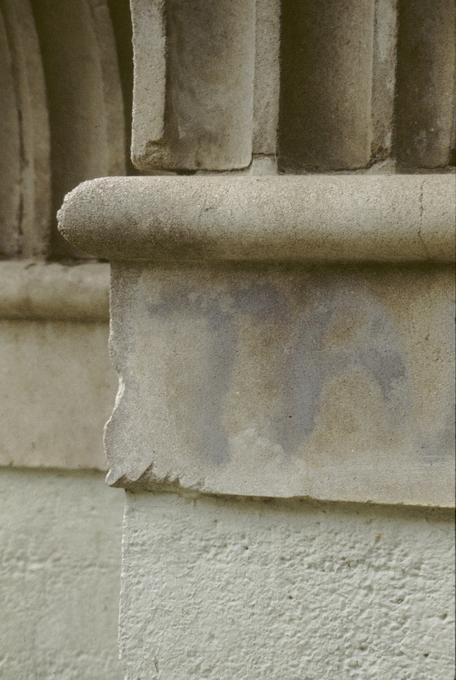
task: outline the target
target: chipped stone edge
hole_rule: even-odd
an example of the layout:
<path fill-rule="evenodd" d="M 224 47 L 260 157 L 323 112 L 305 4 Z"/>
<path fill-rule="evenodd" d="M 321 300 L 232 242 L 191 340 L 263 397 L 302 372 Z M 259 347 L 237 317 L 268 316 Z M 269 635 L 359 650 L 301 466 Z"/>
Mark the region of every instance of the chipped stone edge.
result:
<path fill-rule="evenodd" d="M 30 260 L 20 261 L 0 261 L 0 319 L 9 320 L 63 320 L 87 322 L 109 322 L 109 284 L 110 280 L 109 265 L 104 263 L 90 263 L 70 265 L 39 262 Z"/>
<path fill-rule="evenodd" d="M 321 262 L 451 262 L 455 261 L 456 179 L 455 174 L 403 175 L 352 175 L 338 175 L 240 177 L 236 176 L 178 177 L 163 176 L 119 178 L 101 178 L 83 183 L 67 195 L 58 215 L 60 232 L 74 246 L 90 254 L 110 260 L 168 262 L 291 262 L 298 263 Z"/>

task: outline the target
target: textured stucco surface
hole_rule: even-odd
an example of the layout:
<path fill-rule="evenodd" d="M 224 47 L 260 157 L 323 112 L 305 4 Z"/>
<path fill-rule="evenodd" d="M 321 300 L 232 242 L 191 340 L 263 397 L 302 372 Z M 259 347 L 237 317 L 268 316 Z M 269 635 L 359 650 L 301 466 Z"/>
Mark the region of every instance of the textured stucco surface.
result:
<path fill-rule="evenodd" d="M 120 630 L 120 645 L 129 680 L 451 680 L 453 676 L 453 522 L 448 512 L 360 506 L 292 504 L 259 501 L 193 500 L 172 495 L 128 494 L 124 524 Z"/>
<path fill-rule="evenodd" d="M 122 680 L 117 657 L 117 630 L 121 532 L 123 492 L 107 489 L 100 474 L 90 473 L 63 473 L 0 469 L 0 503 L 2 518 L 0 525 L 0 595 L 1 609 L 0 632 L 0 677 L 4 680 Z"/>

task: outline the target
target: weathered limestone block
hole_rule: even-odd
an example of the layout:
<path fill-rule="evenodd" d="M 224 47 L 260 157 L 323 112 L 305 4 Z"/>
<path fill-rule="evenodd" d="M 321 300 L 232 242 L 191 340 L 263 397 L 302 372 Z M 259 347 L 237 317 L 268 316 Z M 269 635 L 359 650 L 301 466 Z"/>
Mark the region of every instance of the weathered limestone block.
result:
<path fill-rule="evenodd" d="M 64 194 L 85 179 L 106 175 L 125 175 L 125 124 L 120 76 L 113 32 L 106 0 L 73 0 L 69 3 L 58 0 L 40 0 L 34 2 L 34 13 L 40 41 L 47 87 L 51 134 L 52 187 L 54 212 L 58 209 Z M 68 247 L 55 230 L 52 236 L 53 255 L 68 255 Z"/>
<path fill-rule="evenodd" d="M 203 0 L 132 0 L 133 39 L 135 60 L 132 153 L 132 161 L 141 170 L 222 170 L 246 167 L 251 163 L 254 89 L 255 49 L 255 0 L 218 0 L 214 3 Z"/>
<path fill-rule="evenodd" d="M 40 256 L 46 253 L 48 247 L 51 203 L 49 126 L 45 87 L 40 51 L 31 6 L 29 0 L 4 0 L 0 11 L 3 28 L 1 40 L 2 102 L 0 192 L 1 223 L 0 228 L 0 252 L 6 255 Z"/>
<path fill-rule="evenodd" d="M 408 167 L 432 168 L 445 166 L 450 163 L 451 140 L 454 114 L 455 72 L 455 32 L 456 10 L 454 0 L 399 0 L 399 21 L 397 87 L 397 124 L 395 148 L 399 164 Z"/>
<path fill-rule="evenodd" d="M 452 272 L 380 270 L 227 272 L 179 268 L 146 268 L 129 264 L 113 267 L 112 346 L 121 381 L 121 397 L 107 431 L 111 483 L 130 484 L 138 480 L 145 486 L 161 483 L 213 493 L 259 496 L 309 496 L 313 498 L 450 505 L 454 494 L 452 448 L 453 444 L 452 305 L 447 296 L 452 284 Z"/>
<path fill-rule="evenodd" d="M 61 231 L 75 246 L 113 260 L 111 346 L 120 384 L 116 405 L 106 433 L 110 483 L 143 488 L 161 487 L 218 494 L 291 497 L 451 506 L 454 492 L 452 351 L 453 275 L 447 263 L 454 258 L 454 204 L 449 176 L 344 177 L 298 178 L 159 178 L 105 179 L 83 184 L 68 197 L 60 213 Z"/>

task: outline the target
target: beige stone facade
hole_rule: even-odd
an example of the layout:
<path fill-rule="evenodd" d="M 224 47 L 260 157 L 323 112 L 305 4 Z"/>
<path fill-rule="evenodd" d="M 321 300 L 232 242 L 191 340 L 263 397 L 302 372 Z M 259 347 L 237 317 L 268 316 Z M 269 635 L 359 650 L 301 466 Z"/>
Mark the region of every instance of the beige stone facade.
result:
<path fill-rule="evenodd" d="M 454 416 L 455 88 L 455 0 L 7 0 L 0 4 L 0 486 L 4 516 L 0 582 L 6 609 L 0 637 L 0 675 L 7 680 L 34 677 L 40 680 L 233 680 L 403 679 L 450 680 L 454 673 L 452 593 L 454 477 Z M 100 472 L 108 471 L 108 482 L 127 491 L 105 488 Z M 120 592 L 119 663 L 115 646 Z"/>

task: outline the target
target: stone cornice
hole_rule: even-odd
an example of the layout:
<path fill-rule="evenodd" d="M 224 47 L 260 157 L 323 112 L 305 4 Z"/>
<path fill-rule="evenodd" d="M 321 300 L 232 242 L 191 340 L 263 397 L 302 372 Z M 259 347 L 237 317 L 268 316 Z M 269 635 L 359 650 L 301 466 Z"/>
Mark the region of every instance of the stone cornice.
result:
<path fill-rule="evenodd" d="M 49 264 L 31 261 L 2 261 L 0 265 L 0 318 L 5 319 L 68 320 L 95 322 L 99 321 L 107 322 L 109 318 L 109 264 L 91 263 L 68 266 L 55 263 Z"/>
<path fill-rule="evenodd" d="M 76 247 L 93 255 L 111 260 L 130 260 L 168 262 L 334 262 L 449 262 L 455 259 L 455 178 L 454 174 L 361 176 L 356 174 L 264 177 L 159 177 L 103 178 L 83 183 L 68 195 L 59 213 L 59 223 L 62 234 Z"/>

